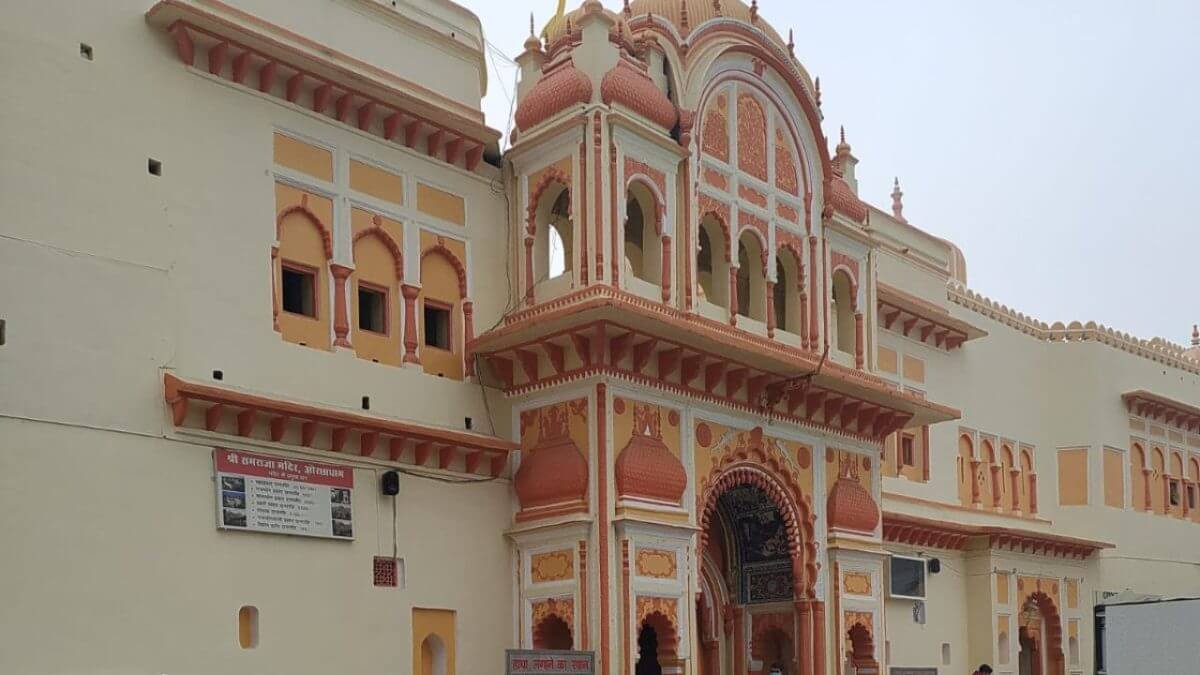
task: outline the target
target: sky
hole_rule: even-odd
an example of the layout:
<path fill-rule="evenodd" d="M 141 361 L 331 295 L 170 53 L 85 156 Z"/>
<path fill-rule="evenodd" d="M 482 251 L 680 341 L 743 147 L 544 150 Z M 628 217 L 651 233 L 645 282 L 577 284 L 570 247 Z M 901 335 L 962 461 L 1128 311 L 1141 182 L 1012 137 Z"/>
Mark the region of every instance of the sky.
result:
<path fill-rule="evenodd" d="M 893 177 L 900 177 L 908 222 L 959 245 L 966 255 L 969 288 L 1042 321 L 1092 321 L 1145 338 L 1159 336 L 1186 345 L 1200 316 L 1200 221 L 1191 200 L 1200 190 L 1200 3 L 1195 0 L 1011 0 L 1004 2 L 857 0 L 759 0 L 760 15 L 782 33 L 795 29 L 796 56 L 812 75 L 821 77 L 825 135 L 835 141 L 841 124 L 858 159 L 859 197 L 888 210 Z M 529 30 L 529 9 L 541 29 L 559 0 L 458 0 L 479 15 L 491 46 L 489 88 L 484 107 L 490 127 L 508 130 L 516 69 L 503 59 L 516 57 Z M 620 0 L 606 0 L 605 7 L 620 9 Z M 570 9 L 583 0 L 567 0 Z"/>

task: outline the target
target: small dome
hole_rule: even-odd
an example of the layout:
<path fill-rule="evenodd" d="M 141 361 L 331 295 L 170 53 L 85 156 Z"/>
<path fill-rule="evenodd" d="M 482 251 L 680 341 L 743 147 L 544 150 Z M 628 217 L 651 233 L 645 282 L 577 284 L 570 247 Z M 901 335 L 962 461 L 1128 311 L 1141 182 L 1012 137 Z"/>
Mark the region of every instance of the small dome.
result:
<path fill-rule="evenodd" d="M 616 460 L 615 468 L 617 488 L 619 495 L 679 505 L 687 483 L 686 471 L 679 460 L 660 439 L 653 436 L 635 434 Z"/>
<path fill-rule="evenodd" d="M 849 217 L 856 222 L 864 222 L 868 215 L 868 207 L 854 193 L 847 182 L 842 177 L 836 177 L 831 181 L 829 193 L 826 197 L 829 204 L 837 211 Z"/>
<path fill-rule="evenodd" d="M 873 498 L 857 479 L 847 476 L 842 476 L 836 482 L 830 493 L 827 503 L 827 518 L 831 529 L 847 530 L 863 533 L 873 533 L 880 520 L 879 510 Z"/>
<path fill-rule="evenodd" d="M 603 78 L 601 84 L 601 95 L 603 102 L 609 105 L 617 103 L 648 119 L 659 126 L 668 130 L 674 127 L 678 119 L 678 111 L 668 98 L 653 82 L 642 67 L 625 58 L 620 58 L 617 64 Z"/>
<path fill-rule="evenodd" d="M 515 114 L 516 125 L 521 131 L 525 131 L 573 105 L 585 104 L 591 101 L 593 90 L 591 80 L 574 66 L 572 60 L 568 57 L 548 68 L 526 96 L 520 101 Z"/>
<path fill-rule="evenodd" d="M 564 435 L 539 442 L 522 461 L 514 477 L 513 483 L 522 509 L 527 509 L 585 500 L 588 484 L 588 468 L 586 459 L 569 436 Z"/>

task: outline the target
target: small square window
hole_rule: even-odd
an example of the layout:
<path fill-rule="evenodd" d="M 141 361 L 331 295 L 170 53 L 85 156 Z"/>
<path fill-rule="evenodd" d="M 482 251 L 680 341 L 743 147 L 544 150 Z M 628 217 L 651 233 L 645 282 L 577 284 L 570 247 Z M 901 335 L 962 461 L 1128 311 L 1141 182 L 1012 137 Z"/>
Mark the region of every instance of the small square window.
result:
<path fill-rule="evenodd" d="M 910 434 L 902 434 L 900 440 L 900 465 L 909 467 L 915 466 L 914 453 L 914 436 Z"/>
<path fill-rule="evenodd" d="M 282 309 L 286 312 L 312 317 L 317 316 L 315 297 L 316 278 L 313 272 L 294 267 L 284 266 L 282 270 Z"/>
<path fill-rule="evenodd" d="M 450 311 L 448 307 L 431 303 L 427 300 L 424 305 L 424 341 L 425 345 L 446 350 L 451 349 L 451 332 Z"/>
<path fill-rule="evenodd" d="M 1194 486 L 1189 485 L 1187 488 L 1187 497 L 1188 507 L 1191 511 L 1197 508 L 1196 491 Z"/>
<path fill-rule="evenodd" d="M 81 58 L 88 61 L 92 61 L 94 58 L 94 54 L 92 46 L 85 43 L 79 43 L 79 51 Z"/>
<path fill-rule="evenodd" d="M 152 158 L 148 158 L 148 171 L 151 175 L 158 176 L 162 176 L 162 162 Z"/>
<path fill-rule="evenodd" d="M 358 288 L 358 311 L 359 315 L 358 322 L 360 330 L 382 334 L 387 334 L 387 293 L 382 290 L 360 284 Z"/>

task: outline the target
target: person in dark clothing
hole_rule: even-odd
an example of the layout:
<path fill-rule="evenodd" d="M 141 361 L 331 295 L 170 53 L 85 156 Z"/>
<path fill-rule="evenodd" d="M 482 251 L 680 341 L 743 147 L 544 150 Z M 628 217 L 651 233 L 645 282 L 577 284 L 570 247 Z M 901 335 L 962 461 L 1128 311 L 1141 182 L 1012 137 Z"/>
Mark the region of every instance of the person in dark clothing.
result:
<path fill-rule="evenodd" d="M 993 669 L 987 664 L 982 664 L 975 672 L 973 675 L 993 675 Z"/>

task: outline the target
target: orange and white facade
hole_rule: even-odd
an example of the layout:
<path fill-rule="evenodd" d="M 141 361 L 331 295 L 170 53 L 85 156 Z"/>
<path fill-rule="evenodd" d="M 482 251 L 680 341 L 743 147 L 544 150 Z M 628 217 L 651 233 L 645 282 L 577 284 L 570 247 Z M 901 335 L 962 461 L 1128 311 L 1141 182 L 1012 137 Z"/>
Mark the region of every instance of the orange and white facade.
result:
<path fill-rule="evenodd" d="M 0 447 L 2 672 L 392 672 L 448 675 L 499 672 L 505 648 L 592 650 L 599 673 L 769 674 L 967 673 L 984 661 L 1006 675 L 1066 675 L 1096 670 L 1094 606 L 1103 593 L 1197 594 L 1200 581 L 1200 335 L 1190 349 L 1093 325 L 1043 323 L 969 291 L 963 252 L 906 221 L 898 183 L 886 212 L 860 199 L 851 145 L 828 140 L 818 86 L 753 4 L 732 0 L 637 0 L 607 9 L 595 0 L 558 15 L 524 46 L 510 149 L 483 123 L 484 45 L 478 18 L 448 0 L 124 0 L 65 9 L 27 2 L 10 13 L 10 39 L 0 42 L 0 78 L 14 93 L 1 119 L 0 195 L 8 208 L 0 239 Z M 354 476 L 353 537 L 317 538 L 231 531 L 214 485 L 214 450 L 341 466 Z M 923 599 L 893 594 L 893 558 L 928 566 Z M 387 471 L 399 471 L 399 495 L 380 492 Z"/>

